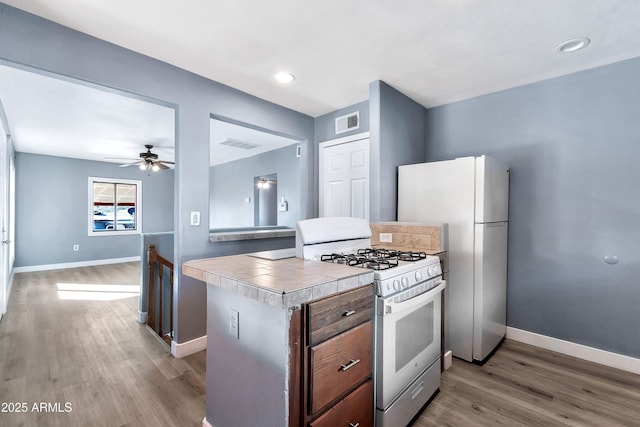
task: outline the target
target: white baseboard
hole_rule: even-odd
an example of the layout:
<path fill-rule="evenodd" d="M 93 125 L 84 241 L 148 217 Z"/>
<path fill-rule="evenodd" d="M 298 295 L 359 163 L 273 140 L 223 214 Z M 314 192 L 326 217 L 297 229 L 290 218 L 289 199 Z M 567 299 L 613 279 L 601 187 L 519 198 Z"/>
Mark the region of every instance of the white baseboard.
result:
<path fill-rule="evenodd" d="M 134 257 L 129 257 L 109 259 L 91 260 L 87 261 L 64 263 L 41 265 L 18 267 L 14 267 L 14 273 L 34 272 L 41 271 L 75 268 L 92 266 L 113 264 L 139 261 L 142 259 L 139 255 Z"/>
<path fill-rule="evenodd" d="M 640 374 L 640 359 L 627 356 L 579 344 L 510 327 L 507 327 L 506 338 L 510 339 L 574 357 L 622 370 L 636 374 Z"/>
<path fill-rule="evenodd" d="M 176 341 L 172 340 L 171 345 L 171 353 L 174 357 L 179 358 L 187 356 L 198 352 L 202 350 L 206 349 L 207 343 L 207 335 L 188 341 L 184 343 L 176 343 Z"/>
<path fill-rule="evenodd" d="M 147 322 L 147 317 L 148 313 L 146 312 L 142 312 L 138 311 L 138 323 L 142 324 L 146 324 Z"/>
<path fill-rule="evenodd" d="M 212 424 L 211 424 L 207 421 L 206 416 L 203 420 L 202 426 L 205 427 L 213 427 Z"/>

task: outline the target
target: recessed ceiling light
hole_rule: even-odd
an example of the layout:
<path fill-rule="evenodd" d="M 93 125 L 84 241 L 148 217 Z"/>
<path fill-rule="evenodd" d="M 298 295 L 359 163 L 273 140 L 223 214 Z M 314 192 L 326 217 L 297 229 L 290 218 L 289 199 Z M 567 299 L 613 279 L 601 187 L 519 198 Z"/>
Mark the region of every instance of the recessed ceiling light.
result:
<path fill-rule="evenodd" d="M 591 39 L 584 37 L 579 37 L 581 38 L 576 38 L 568 40 L 564 42 L 559 45 L 555 49 L 557 53 L 569 53 L 577 51 L 582 49 L 589 45 Z"/>
<path fill-rule="evenodd" d="M 292 82 L 295 78 L 296 77 L 292 74 L 287 72 L 280 72 L 276 74 L 275 73 L 274 77 L 278 82 L 283 83 L 288 83 Z"/>

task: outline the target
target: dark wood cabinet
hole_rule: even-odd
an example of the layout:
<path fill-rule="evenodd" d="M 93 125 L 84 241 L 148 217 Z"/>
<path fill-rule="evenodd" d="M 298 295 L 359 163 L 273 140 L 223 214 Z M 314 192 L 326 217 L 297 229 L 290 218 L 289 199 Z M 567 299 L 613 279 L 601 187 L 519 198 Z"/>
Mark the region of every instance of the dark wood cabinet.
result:
<path fill-rule="evenodd" d="M 310 427 L 335 427 L 339 426 L 350 427 L 365 427 L 373 425 L 373 380 L 368 380 L 354 391 L 337 404 L 310 423 Z"/>
<path fill-rule="evenodd" d="M 370 320 L 373 318 L 373 293 L 371 285 L 361 288 L 339 294 L 308 304 L 308 316 L 309 334 L 308 341 L 309 345 L 314 345 L 339 334 L 355 326 Z"/>
<path fill-rule="evenodd" d="M 315 414 L 326 407 L 329 403 L 337 399 L 370 377 L 372 370 L 372 355 L 371 351 L 372 333 L 372 321 L 368 322 L 354 328 L 324 342 L 310 348 L 309 363 L 309 373 L 310 377 L 309 386 L 311 414 Z"/>
<path fill-rule="evenodd" d="M 305 305 L 302 310 L 303 324 L 301 330 L 303 348 L 301 352 L 302 360 L 300 371 L 301 395 L 299 421 L 299 425 L 316 427 L 333 426 L 345 426 L 372 427 L 374 410 L 372 376 L 373 352 L 373 310 L 374 298 L 372 286 L 370 285 L 334 295 Z"/>

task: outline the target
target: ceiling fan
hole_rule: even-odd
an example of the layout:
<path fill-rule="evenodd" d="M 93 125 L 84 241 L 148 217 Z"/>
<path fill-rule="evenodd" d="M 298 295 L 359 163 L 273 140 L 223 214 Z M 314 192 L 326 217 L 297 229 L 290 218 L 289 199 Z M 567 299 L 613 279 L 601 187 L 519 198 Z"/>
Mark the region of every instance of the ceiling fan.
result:
<path fill-rule="evenodd" d="M 127 163 L 119 165 L 119 167 L 137 166 L 142 170 L 150 170 L 157 171 L 161 169 L 169 169 L 173 168 L 174 162 L 163 160 L 159 160 L 157 154 L 151 152 L 153 145 L 146 144 L 145 147 L 148 150 L 139 154 L 140 159 L 135 161 L 131 163 Z M 118 159 L 121 160 L 134 160 L 132 159 Z"/>

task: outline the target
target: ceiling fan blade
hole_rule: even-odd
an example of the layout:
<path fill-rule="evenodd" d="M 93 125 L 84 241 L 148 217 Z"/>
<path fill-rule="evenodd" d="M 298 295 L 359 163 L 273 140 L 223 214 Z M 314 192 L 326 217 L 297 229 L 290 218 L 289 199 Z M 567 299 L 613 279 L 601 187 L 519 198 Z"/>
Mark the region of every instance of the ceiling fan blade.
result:
<path fill-rule="evenodd" d="M 144 162 L 138 161 L 136 161 L 136 162 L 124 164 L 119 165 L 118 167 L 122 167 L 137 166 L 143 163 Z"/>
<path fill-rule="evenodd" d="M 139 155 L 140 159 L 126 158 L 105 158 L 105 160 L 110 160 L 129 161 L 130 163 L 119 164 L 119 167 L 139 166 L 144 169 L 150 169 L 151 166 L 155 166 L 159 169 L 174 169 L 174 162 L 169 161 L 159 160 L 157 154 L 152 152 L 153 145 L 148 144 L 144 146 L 147 150 L 147 152 L 141 152 Z"/>
<path fill-rule="evenodd" d="M 157 166 L 161 169 L 169 169 L 171 168 L 164 163 L 168 163 L 167 162 L 161 161 L 154 161 L 153 164 Z"/>

